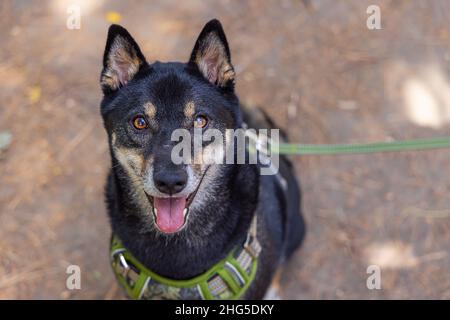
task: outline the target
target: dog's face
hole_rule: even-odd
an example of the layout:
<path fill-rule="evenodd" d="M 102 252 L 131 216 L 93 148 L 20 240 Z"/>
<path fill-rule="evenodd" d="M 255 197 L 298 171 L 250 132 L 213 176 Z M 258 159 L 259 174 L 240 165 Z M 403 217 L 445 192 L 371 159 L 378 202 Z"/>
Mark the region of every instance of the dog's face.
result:
<path fill-rule="evenodd" d="M 143 211 L 147 213 L 144 223 L 155 225 L 163 233 L 177 233 L 188 223 L 195 223 L 195 216 L 188 220 L 190 214 L 208 204 L 208 190 L 214 187 L 214 181 L 220 170 L 220 165 L 203 164 L 202 160 L 195 159 L 194 164 L 175 164 L 172 160 L 172 149 L 176 143 L 170 138 L 175 129 L 185 129 L 194 135 L 194 130 L 218 129 L 225 134 L 225 129 L 238 127 L 240 120 L 239 107 L 234 91 L 234 71 L 231 63 L 228 45 L 222 28 L 218 20 L 211 20 L 204 28 L 200 34 L 192 52 L 188 63 L 147 63 L 137 44 L 126 30 L 116 25 L 110 26 L 104 57 L 101 84 L 104 96 L 101 106 L 102 114 L 109 139 L 114 166 L 126 179 L 132 187 L 132 196 Z M 203 143 L 202 153 L 196 156 L 207 158 L 211 153 L 208 143 Z"/>

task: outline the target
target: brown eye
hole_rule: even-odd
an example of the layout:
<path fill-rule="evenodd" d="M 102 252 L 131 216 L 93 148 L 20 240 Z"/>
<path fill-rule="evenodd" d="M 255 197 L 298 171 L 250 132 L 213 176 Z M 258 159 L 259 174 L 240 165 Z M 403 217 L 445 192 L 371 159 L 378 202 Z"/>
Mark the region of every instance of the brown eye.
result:
<path fill-rule="evenodd" d="M 137 129 L 139 130 L 146 129 L 148 126 L 147 122 L 144 117 L 140 116 L 138 116 L 134 118 L 133 122 L 133 126 Z"/>
<path fill-rule="evenodd" d="M 205 116 L 199 115 L 195 117 L 194 122 L 194 128 L 203 128 L 207 125 L 208 121 L 208 120 Z"/>

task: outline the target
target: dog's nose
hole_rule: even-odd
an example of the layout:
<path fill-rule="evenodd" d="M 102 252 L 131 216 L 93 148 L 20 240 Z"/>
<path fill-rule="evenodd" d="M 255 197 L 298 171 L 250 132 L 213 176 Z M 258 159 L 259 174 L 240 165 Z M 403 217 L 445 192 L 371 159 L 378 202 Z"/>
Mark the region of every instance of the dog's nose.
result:
<path fill-rule="evenodd" d="M 187 183 L 188 178 L 187 173 L 183 170 L 175 171 L 165 171 L 155 172 L 153 177 L 155 185 L 159 191 L 163 193 L 170 194 L 170 195 L 175 194 L 182 191 L 185 187 Z"/>

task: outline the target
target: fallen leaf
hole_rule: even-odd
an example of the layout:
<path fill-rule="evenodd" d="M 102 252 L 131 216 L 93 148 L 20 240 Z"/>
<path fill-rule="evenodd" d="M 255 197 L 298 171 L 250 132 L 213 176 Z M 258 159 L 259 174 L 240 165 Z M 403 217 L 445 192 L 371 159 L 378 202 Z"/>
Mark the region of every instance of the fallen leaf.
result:
<path fill-rule="evenodd" d="M 34 86 L 28 89 L 28 96 L 29 102 L 33 104 L 39 101 L 41 97 L 41 87 L 39 86 Z"/>
<path fill-rule="evenodd" d="M 107 11 L 106 17 L 107 21 L 111 23 L 119 23 L 122 19 L 122 17 L 120 13 L 113 11 L 109 11 L 108 13 Z"/>

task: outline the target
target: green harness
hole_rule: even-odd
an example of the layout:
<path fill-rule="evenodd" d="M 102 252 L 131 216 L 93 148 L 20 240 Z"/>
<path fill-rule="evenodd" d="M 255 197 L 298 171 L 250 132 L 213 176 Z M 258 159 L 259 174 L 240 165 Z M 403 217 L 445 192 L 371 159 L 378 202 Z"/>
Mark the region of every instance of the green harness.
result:
<path fill-rule="evenodd" d="M 191 279 L 183 280 L 170 279 L 157 274 L 142 265 L 123 245 L 118 237 L 113 234 L 110 251 L 112 268 L 119 282 L 125 289 L 130 298 L 135 299 L 171 299 L 175 300 L 194 299 L 212 300 L 227 299 L 238 299 L 242 297 L 254 279 L 257 269 L 258 257 L 262 248 L 257 238 L 257 222 L 255 214 L 243 245 L 234 248 L 227 257 L 220 261 L 204 273 Z"/>

